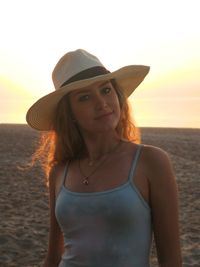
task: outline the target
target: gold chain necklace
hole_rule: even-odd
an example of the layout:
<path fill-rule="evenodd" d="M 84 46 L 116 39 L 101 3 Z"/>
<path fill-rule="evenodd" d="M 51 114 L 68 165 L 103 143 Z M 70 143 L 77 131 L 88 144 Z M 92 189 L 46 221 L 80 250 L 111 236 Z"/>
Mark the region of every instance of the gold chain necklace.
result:
<path fill-rule="evenodd" d="M 97 166 L 89 175 L 85 175 L 82 170 L 80 164 L 80 157 L 78 160 L 79 169 L 80 173 L 84 178 L 82 182 L 85 185 L 89 185 L 89 178 L 97 171 L 100 166 L 102 166 L 105 161 L 106 161 L 107 157 L 98 165 Z M 102 155 L 102 156 L 115 152 L 120 145 L 121 143 L 121 139 L 114 148 L 110 151 Z"/>

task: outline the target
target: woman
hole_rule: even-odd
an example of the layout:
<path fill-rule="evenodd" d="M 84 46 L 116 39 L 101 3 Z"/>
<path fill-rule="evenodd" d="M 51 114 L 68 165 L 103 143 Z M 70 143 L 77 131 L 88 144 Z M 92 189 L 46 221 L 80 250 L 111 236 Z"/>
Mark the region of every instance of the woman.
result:
<path fill-rule="evenodd" d="M 143 80 L 149 71 L 149 67 L 143 66 L 127 66 L 112 73 L 108 71 L 96 57 L 83 50 L 79 49 L 63 56 L 56 65 L 52 76 L 56 91 L 38 100 L 29 110 L 27 114 L 27 122 L 35 129 L 48 132 L 48 138 L 44 140 L 38 155 L 44 154 L 47 159 L 46 165 L 49 170 L 50 214 L 50 222 L 49 245 L 44 267 L 73 267 L 77 266 L 90 267 L 133 267 L 148 267 L 152 236 L 154 232 L 159 264 L 163 267 L 181 267 L 181 257 L 179 237 L 177 187 L 171 164 L 166 152 L 156 147 L 138 144 L 138 134 L 130 119 L 127 98 Z"/>

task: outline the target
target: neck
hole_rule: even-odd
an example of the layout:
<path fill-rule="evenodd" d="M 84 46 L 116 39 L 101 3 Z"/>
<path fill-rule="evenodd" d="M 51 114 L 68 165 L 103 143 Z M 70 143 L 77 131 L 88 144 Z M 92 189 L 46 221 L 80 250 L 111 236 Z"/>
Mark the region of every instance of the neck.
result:
<path fill-rule="evenodd" d="M 85 142 L 87 150 L 87 156 L 89 160 L 90 161 L 94 161 L 98 160 L 105 155 L 111 152 L 119 144 L 120 140 L 121 139 L 117 136 L 116 135 L 108 136 L 110 135 L 105 136 L 95 136 L 95 138 L 91 138 L 85 139 Z"/>

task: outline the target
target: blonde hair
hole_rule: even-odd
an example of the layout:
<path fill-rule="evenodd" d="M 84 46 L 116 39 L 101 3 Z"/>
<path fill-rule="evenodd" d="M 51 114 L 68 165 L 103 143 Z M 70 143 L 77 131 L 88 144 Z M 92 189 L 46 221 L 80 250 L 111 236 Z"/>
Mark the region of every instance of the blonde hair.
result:
<path fill-rule="evenodd" d="M 68 160 L 72 160 L 84 155 L 86 150 L 84 141 L 77 125 L 74 123 L 69 100 L 69 95 L 65 95 L 58 104 L 53 121 L 53 128 L 54 130 L 47 132 L 41 134 L 39 147 L 38 147 L 33 156 L 33 161 L 39 160 L 42 164 L 46 174 L 48 177 L 49 172 L 54 165 L 67 162 Z M 116 91 L 119 101 L 121 112 L 120 119 L 116 130 L 120 138 L 136 143 L 140 143 L 140 134 L 139 130 L 135 125 L 134 121 L 130 114 L 130 109 L 128 101 L 123 92 L 115 80 L 111 80 L 111 82 Z"/>

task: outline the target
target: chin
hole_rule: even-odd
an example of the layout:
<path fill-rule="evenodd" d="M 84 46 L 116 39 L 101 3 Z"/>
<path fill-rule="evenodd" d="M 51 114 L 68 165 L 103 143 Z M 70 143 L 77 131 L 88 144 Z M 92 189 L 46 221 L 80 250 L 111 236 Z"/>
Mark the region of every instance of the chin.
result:
<path fill-rule="evenodd" d="M 111 119 L 113 120 L 102 120 L 97 123 L 96 122 L 89 125 L 83 129 L 83 132 L 86 132 L 92 134 L 103 134 L 107 133 L 116 132 L 116 129 L 119 122 L 119 120 L 115 119 Z"/>
<path fill-rule="evenodd" d="M 109 124 L 105 124 L 107 123 L 104 124 L 100 127 L 96 128 L 96 132 L 99 133 L 100 133 L 115 132 L 117 127 L 117 124 L 111 124 L 113 125 Z"/>

